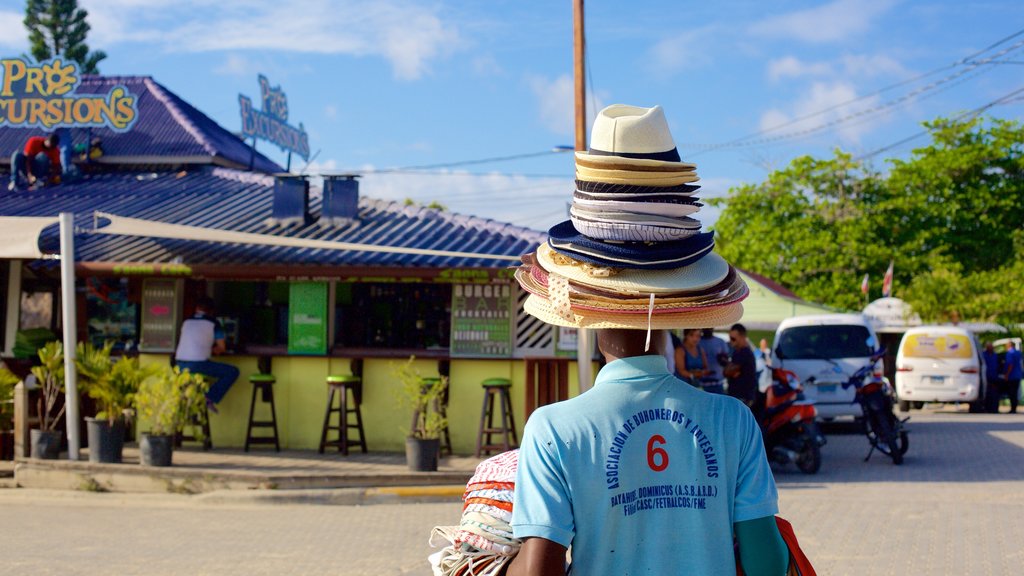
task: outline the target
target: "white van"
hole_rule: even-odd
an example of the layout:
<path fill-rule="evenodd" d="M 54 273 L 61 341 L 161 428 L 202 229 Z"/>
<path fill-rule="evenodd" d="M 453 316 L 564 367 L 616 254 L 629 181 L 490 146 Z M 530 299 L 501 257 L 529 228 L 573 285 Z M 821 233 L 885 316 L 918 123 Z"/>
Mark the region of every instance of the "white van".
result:
<path fill-rule="evenodd" d="M 924 326 L 909 329 L 902 338 L 897 355 L 895 384 L 901 410 L 905 411 L 910 408 L 912 402 L 970 402 L 972 411 L 983 411 L 986 379 L 981 346 L 973 333 L 963 328 L 952 326 Z"/>
<path fill-rule="evenodd" d="M 855 371 L 871 362 L 871 357 L 877 346 L 877 338 L 866 317 L 860 314 L 830 314 L 789 318 L 781 322 L 774 338 L 773 365 L 794 372 L 803 385 L 806 398 L 814 401 L 820 417 L 826 419 L 842 416 L 860 417 L 863 412 L 855 400 L 855 387 L 844 389 L 842 385 Z M 882 363 L 879 359 L 876 368 L 877 373 L 882 373 Z M 807 381 L 812 377 L 816 380 L 812 384 Z"/>

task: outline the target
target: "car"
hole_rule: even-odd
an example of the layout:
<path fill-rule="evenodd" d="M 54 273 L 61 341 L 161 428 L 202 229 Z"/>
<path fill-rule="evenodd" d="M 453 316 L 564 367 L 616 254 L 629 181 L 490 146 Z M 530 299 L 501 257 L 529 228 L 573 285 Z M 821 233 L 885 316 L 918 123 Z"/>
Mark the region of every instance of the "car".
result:
<path fill-rule="evenodd" d="M 828 420 L 838 417 L 862 417 L 862 409 L 855 399 L 855 387 L 843 388 L 850 375 L 870 362 L 878 340 L 867 318 L 861 314 L 827 314 L 795 317 L 783 320 L 776 331 L 772 353 L 772 366 L 792 371 L 803 385 L 805 397 L 814 401 L 820 418 Z M 878 360 L 874 371 L 880 376 L 882 372 L 882 362 Z"/>
<path fill-rule="evenodd" d="M 969 402 L 973 413 L 983 411 L 988 386 L 982 349 L 975 335 L 969 330 L 955 326 L 922 326 L 909 329 L 903 336 L 897 353 L 895 385 L 901 411 L 906 411 L 917 402 Z"/>

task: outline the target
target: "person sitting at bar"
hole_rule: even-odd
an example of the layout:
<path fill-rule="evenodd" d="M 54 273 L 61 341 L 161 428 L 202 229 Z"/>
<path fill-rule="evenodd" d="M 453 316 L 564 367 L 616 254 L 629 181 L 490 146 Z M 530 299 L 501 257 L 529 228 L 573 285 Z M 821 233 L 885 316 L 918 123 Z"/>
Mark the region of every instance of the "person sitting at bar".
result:
<path fill-rule="evenodd" d="M 181 328 L 181 333 L 175 356 L 177 366 L 184 370 L 204 375 L 215 380 L 207 393 L 207 404 L 210 410 L 217 414 L 216 405 L 222 400 L 241 373 L 235 366 L 210 360 L 211 355 L 222 354 L 226 349 L 224 329 L 214 315 L 216 306 L 211 298 L 203 297 L 197 302 L 194 316 L 184 321 Z"/>
<path fill-rule="evenodd" d="M 26 142 L 23 150 L 15 151 L 11 157 L 11 177 L 8 189 L 12 191 L 32 187 L 40 187 L 47 184 L 55 184 L 60 183 L 62 170 L 60 147 L 60 138 L 55 132 L 44 137 L 40 136 L 30 137 Z"/>

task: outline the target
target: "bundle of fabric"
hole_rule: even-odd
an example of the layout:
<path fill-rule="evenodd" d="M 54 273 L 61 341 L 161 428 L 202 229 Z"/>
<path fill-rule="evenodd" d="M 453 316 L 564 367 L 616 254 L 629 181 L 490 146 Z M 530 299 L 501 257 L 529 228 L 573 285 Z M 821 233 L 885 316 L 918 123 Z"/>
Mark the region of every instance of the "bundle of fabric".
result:
<path fill-rule="evenodd" d="M 590 151 L 576 153 L 576 184 L 569 220 L 550 228 L 548 241 L 526 256 L 515 274 L 519 284 L 530 294 L 523 308 L 529 313 L 554 325 L 589 328 L 697 328 L 727 325 L 738 321 L 744 312 L 740 303 L 750 292 L 733 267 L 713 252 L 715 242 L 713 233 L 701 233 L 701 223 L 692 217 L 702 206 L 693 195 L 698 191 L 696 165 L 682 162 L 660 106 L 648 108 L 613 104 L 600 112 L 594 122 Z"/>
<path fill-rule="evenodd" d="M 444 543 L 443 549 L 429 557 L 434 576 L 490 576 L 498 574 L 519 551 L 520 542 L 514 538 L 510 524 L 512 512 L 515 476 L 518 463 L 518 449 L 491 457 L 478 465 L 464 492 L 462 517 L 458 526 L 438 526 L 433 529 L 430 540 L 432 547 Z"/>

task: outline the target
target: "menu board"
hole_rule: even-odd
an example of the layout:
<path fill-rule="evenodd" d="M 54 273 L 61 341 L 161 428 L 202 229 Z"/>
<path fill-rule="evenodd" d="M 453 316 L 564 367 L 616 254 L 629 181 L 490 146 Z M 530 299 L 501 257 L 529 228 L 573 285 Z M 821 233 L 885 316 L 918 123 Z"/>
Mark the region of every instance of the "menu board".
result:
<path fill-rule="evenodd" d="M 146 279 L 143 284 L 142 297 L 142 307 L 140 351 L 147 352 L 171 352 L 175 351 L 179 319 L 180 281 L 172 279 Z"/>
<path fill-rule="evenodd" d="M 487 357 L 511 357 L 513 348 L 512 336 L 513 316 L 512 312 L 513 300 L 511 285 L 503 285 L 455 284 L 453 288 L 451 342 L 450 355 L 454 357 L 462 356 Z"/>
<path fill-rule="evenodd" d="M 293 354 L 304 354 L 321 355 L 327 353 L 327 330 L 328 286 L 327 282 L 294 282 L 289 285 L 288 328 L 288 353 Z"/>

